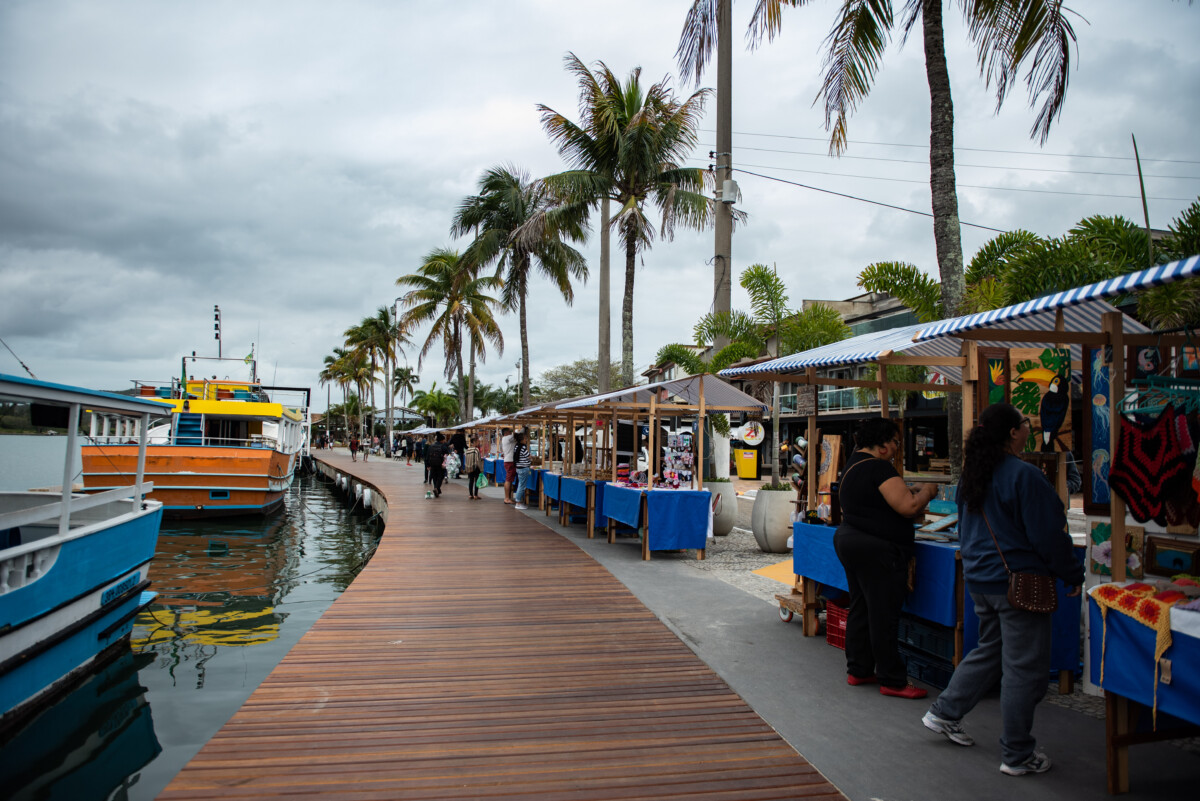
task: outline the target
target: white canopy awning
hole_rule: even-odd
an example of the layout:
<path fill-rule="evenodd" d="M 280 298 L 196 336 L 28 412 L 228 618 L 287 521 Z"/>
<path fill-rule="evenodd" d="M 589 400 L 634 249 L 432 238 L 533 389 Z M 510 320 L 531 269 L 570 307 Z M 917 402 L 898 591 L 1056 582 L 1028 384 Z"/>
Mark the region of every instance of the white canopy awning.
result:
<path fill-rule="evenodd" d="M 761 401 L 735 388 L 712 375 L 690 376 L 669 381 L 636 386 L 561 403 L 557 408 L 564 410 L 579 408 L 593 408 L 621 401 L 631 403 L 649 403 L 652 397 L 660 397 L 659 392 L 682 400 L 684 404 L 698 405 L 701 397 L 701 378 L 703 377 L 703 394 L 706 411 L 714 412 L 732 412 L 753 410 L 765 413 L 768 409 Z M 669 402 L 665 402 L 664 409 L 669 408 Z"/>

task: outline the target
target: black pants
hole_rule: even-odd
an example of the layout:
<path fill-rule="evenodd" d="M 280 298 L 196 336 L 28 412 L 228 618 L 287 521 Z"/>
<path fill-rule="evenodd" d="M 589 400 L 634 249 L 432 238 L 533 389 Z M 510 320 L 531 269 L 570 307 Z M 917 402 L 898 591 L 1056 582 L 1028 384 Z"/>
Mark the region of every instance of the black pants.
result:
<path fill-rule="evenodd" d="M 440 495 L 442 484 L 446 477 L 446 469 L 439 467 L 434 467 L 428 468 L 435 493 Z"/>
<path fill-rule="evenodd" d="M 467 473 L 467 477 L 469 485 L 469 493 L 470 497 L 479 497 L 479 491 L 476 482 L 481 474 L 481 469 L 473 469 Z"/>
<path fill-rule="evenodd" d="M 424 464 L 424 483 L 426 484 L 430 483 L 431 474 L 431 470 L 429 465 L 426 461 Z"/>
<path fill-rule="evenodd" d="M 857 677 L 876 675 L 882 685 L 900 689 L 907 685 L 907 669 L 897 647 L 900 611 L 905 599 L 908 555 L 901 547 L 880 538 L 843 526 L 834 535 L 835 550 L 845 570 L 849 587 L 850 601 L 846 625 L 846 648 L 847 672 Z"/>

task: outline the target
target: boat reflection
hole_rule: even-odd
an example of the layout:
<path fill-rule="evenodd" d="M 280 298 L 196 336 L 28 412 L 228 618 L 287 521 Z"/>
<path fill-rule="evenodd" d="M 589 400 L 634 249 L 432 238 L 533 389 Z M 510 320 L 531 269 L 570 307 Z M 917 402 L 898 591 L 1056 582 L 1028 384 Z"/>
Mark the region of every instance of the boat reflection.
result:
<path fill-rule="evenodd" d="M 138 772 L 162 751 L 155 733 L 150 708 L 145 698 L 146 688 L 139 684 L 137 671 L 153 661 L 153 656 L 137 655 L 127 650 L 54 705 L 39 714 L 1 745 L 0 782 L 8 799 L 52 799 L 123 798 L 139 778 Z"/>

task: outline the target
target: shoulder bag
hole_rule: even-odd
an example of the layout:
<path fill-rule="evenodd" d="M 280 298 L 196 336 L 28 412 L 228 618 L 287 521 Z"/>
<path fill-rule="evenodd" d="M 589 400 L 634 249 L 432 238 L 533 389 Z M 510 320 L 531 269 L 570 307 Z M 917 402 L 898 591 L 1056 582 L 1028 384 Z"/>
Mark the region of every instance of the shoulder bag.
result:
<path fill-rule="evenodd" d="M 984 519 L 1009 578 L 1007 597 L 1010 604 L 1015 608 L 1025 611 L 1040 613 L 1053 613 L 1057 608 L 1058 603 L 1054 576 L 1028 572 L 1014 572 L 1010 570 L 987 517 L 983 514 Z"/>

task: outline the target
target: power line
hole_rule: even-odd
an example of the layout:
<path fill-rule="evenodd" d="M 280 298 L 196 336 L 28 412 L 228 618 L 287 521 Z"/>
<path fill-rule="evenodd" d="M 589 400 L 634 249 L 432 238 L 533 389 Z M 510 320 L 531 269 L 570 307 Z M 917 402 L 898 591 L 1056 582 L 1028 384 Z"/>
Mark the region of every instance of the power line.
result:
<path fill-rule="evenodd" d="M 778 182 L 854 200 L 932 218 L 933 214 L 868 199 L 852 195 L 803 184 L 734 167 L 734 171 Z M 960 220 L 960 225 L 1001 233 L 1005 233 L 1005 230 L 972 223 Z"/>
<path fill-rule="evenodd" d="M 1018 155 L 1100 159 L 1104 160 L 1135 161 L 1132 157 L 1107 156 L 1065 153 L 1049 153 L 1038 151 L 1026 151 L 964 147 L 955 145 L 955 151 L 1013 154 Z M 828 137 L 816 137 L 735 131 L 735 135 L 823 142 L 828 143 Z M 856 144 L 891 147 L 913 148 L 927 150 L 928 144 L 917 144 L 886 142 L 875 142 L 864 140 L 847 140 L 852 144 Z M 1187 164 L 1200 164 L 1200 161 L 1192 160 L 1160 159 L 1143 159 L 1147 161 Z M 699 129 L 705 133 L 713 133 L 713 129 Z"/>
<path fill-rule="evenodd" d="M 974 189 L 1088 197 L 1104 197 L 1122 199 L 1140 199 L 1140 196 L 1090 192 L 1072 192 L 1068 191 L 966 184 L 956 182 L 956 188 L 974 188 Z M 778 170 L 845 178 L 918 184 L 928 184 L 928 179 L 907 179 L 868 175 L 862 175 L 833 172 L 780 167 L 769 165 L 746 164 L 745 166 L 760 169 Z M 1148 200 L 1179 202 L 1190 202 L 1194 198 L 1157 197 L 1147 197 Z M 704 161 L 693 156 L 692 161 Z"/>
<path fill-rule="evenodd" d="M 968 164 L 956 163 L 955 168 L 993 169 L 997 170 L 1106 176 L 1137 178 L 1136 173 L 1120 173 L 1047 168 Z M 928 165 L 928 160 L 842 155 L 839 159 Z M 739 147 L 738 151 L 750 151 L 808 156 L 827 157 L 827 153 L 819 153 L 799 151 L 749 147 Z M 1179 176 L 1146 174 L 1146 178 L 1190 180 L 1200 180 L 1200 176 Z M 714 147 L 702 143 L 701 147 Z"/>

